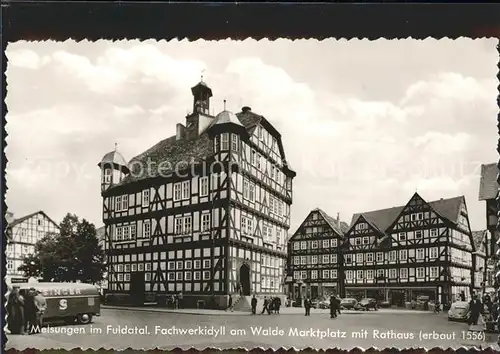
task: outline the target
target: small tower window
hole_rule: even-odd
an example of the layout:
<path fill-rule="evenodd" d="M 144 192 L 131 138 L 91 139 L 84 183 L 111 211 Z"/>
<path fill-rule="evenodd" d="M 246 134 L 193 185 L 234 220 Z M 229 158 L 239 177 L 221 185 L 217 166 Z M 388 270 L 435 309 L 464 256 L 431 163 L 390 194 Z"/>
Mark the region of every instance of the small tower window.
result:
<path fill-rule="evenodd" d="M 223 133 L 222 136 L 221 146 L 221 150 L 229 150 L 229 137 L 228 133 Z"/>
<path fill-rule="evenodd" d="M 216 137 L 215 135 L 214 142 L 214 152 L 218 152 L 220 149 L 220 137 L 218 134 Z"/>
<path fill-rule="evenodd" d="M 113 170 L 107 169 L 104 170 L 103 182 L 107 184 L 110 183 L 111 183 L 112 171 Z"/>
<path fill-rule="evenodd" d="M 233 133 L 231 136 L 231 149 L 234 151 L 238 151 L 238 137 L 237 135 Z"/>

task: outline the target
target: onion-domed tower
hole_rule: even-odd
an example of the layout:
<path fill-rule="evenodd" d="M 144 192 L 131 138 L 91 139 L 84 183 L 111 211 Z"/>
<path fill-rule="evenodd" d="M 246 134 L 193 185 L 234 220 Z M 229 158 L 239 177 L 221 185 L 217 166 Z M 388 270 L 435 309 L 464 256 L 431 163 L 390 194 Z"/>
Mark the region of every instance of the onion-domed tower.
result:
<path fill-rule="evenodd" d="M 98 165 L 101 170 L 101 190 L 102 192 L 106 190 L 114 184 L 120 183 L 125 176 L 130 172 L 127 162 L 124 158 L 117 150 L 116 143 L 115 145 L 115 149 L 116 150 L 106 153 L 98 164 Z"/>

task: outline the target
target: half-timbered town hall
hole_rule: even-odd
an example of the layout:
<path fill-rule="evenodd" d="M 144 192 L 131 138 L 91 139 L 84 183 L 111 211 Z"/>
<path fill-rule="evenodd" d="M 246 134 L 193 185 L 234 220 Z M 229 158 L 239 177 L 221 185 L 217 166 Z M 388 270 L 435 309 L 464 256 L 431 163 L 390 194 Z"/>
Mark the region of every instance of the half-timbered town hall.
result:
<path fill-rule="evenodd" d="M 336 220 L 321 209 L 317 208 L 312 210 L 288 242 L 288 250 L 289 254 L 288 265 L 289 293 L 293 299 L 301 298 L 308 296 L 313 299 L 339 293 L 343 286 L 340 249 L 344 239 L 344 234 L 350 226 L 346 223 L 341 221 L 338 213 Z"/>
<path fill-rule="evenodd" d="M 240 290 L 243 295 L 284 294 L 284 266 L 287 255 L 286 235 L 290 224 L 290 208 L 292 201 L 292 181 L 295 175 L 287 162 L 280 134 L 266 118 L 245 107 L 237 115 L 225 110 L 215 116 L 210 114 L 210 100 L 213 91 L 202 81 L 191 89 L 193 97 L 192 113 L 187 116 L 184 124 L 177 124 L 176 134 L 161 141 L 128 162 L 116 150 L 106 154 L 98 165 L 102 172 L 103 217 L 108 258 L 108 293 L 136 303 L 163 301 L 173 294 L 182 293 L 183 306 L 225 307 L 230 293 Z"/>
<path fill-rule="evenodd" d="M 370 297 L 389 301 L 394 305 L 405 306 L 405 302 L 426 296 L 431 300 L 438 300 L 442 303 L 448 301 L 454 301 L 462 292 L 468 298 L 474 283 L 472 253 L 474 249 L 465 200 L 464 196 L 428 202 L 416 192 L 406 205 L 392 208 L 357 214 L 353 216 L 350 229 L 346 233 L 349 243 L 344 255 L 344 262 L 346 282 L 346 297 Z"/>

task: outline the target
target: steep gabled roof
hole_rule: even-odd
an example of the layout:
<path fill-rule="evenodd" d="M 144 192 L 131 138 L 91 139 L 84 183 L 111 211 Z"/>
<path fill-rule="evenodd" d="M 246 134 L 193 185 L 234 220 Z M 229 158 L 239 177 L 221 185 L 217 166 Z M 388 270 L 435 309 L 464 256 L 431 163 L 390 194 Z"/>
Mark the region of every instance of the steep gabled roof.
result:
<path fill-rule="evenodd" d="M 10 223 L 7 226 L 7 228 L 11 228 L 23 222 L 24 221 L 29 219 L 40 213 L 42 214 L 48 219 L 58 228 L 59 228 L 59 225 L 53 220 L 44 212 L 40 210 L 22 217 L 20 218 L 15 219 Z"/>
<path fill-rule="evenodd" d="M 378 210 L 362 213 L 358 213 L 353 215 L 351 222 L 351 226 L 356 222 L 358 218 L 362 215 L 369 224 L 377 229 L 384 234 L 385 231 L 395 219 L 401 212 L 404 207 L 400 206 L 386 209 Z"/>
<path fill-rule="evenodd" d="M 317 210 L 324 219 L 335 232 L 341 236 L 343 236 L 350 226 L 346 223 L 341 221 L 340 224 L 340 228 L 337 222 L 337 220 L 332 217 L 322 210 L 318 208 L 314 209 Z"/>
<path fill-rule="evenodd" d="M 497 176 L 499 172 L 497 165 L 493 163 L 494 164 L 481 165 L 481 172 L 479 194 L 479 199 L 480 201 L 492 199 L 496 199 L 500 187 L 497 181 Z"/>
<path fill-rule="evenodd" d="M 359 217 L 363 216 L 368 223 L 382 233 L 385 233 L 388 227 L 393 223 L 406 206 L 399 206 L 390 208 L 361 213 L 354 214 L 351 221 L 351 227 L 355 224 Z M 442 199 L 434 201 L 428 203 L 440 216 L 445 218 L 450 221 L 457 223 L 461 205 L 464 200 L 463 196 L 457 197 L 446 199 Z"/>

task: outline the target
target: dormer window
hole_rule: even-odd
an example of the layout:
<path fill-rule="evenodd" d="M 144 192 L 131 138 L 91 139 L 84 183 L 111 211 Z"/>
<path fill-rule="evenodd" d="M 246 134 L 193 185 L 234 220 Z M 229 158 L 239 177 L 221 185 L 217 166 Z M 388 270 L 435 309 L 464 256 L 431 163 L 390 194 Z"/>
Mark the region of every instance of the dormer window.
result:
<path fill-rule="evenodd" d="M 216 135 L 218 136 L 215 136 L 214 141 L 214 152 L 218 152 L 220 149 L 220 136 Z"/>

